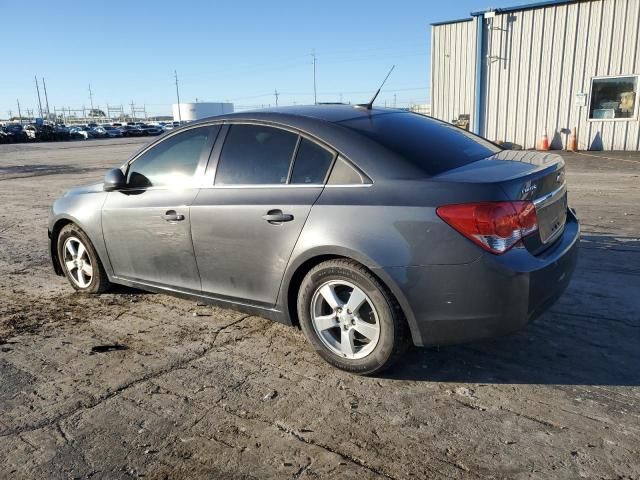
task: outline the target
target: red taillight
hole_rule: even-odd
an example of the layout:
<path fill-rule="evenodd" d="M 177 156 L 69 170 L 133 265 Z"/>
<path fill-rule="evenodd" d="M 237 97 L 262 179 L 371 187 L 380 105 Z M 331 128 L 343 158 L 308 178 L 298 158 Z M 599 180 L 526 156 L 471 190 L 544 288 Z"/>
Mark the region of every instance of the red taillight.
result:
<path fill-rule="evenodd" d="M 487 202 L 447 205 L 438 207 L 436 211 L 438 216 L 456 230 L 485 249 L 496 254 L 502 254 L 515 245 L 519 240 L 537 230 L 537 217 L 535 207 L 531 201 L 514 201 L 512 202 Z"/>

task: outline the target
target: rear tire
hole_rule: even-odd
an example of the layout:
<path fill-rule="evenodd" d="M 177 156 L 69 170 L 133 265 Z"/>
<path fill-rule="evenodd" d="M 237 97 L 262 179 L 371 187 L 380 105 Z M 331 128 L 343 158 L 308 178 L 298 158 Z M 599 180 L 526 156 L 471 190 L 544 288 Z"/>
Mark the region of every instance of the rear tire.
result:
<path fill-rule="evenodd" d="M 344 259 L 325 261 L 311 269 L 303 280 L 298 294 L 297 309 L 301 327 L 307 339 L 322 358 L 339 369 L 362 375 L 370 375 L 379 373 L 390 367 L 408 348 L 408 330 L 405 318 L 396 300 L 384 285 L 367 269 L 355 261 Z"/>
<path fill-rule="evenodd" d="M 107 291 L 111 286 L 104 268 L 88 236 L 76 224 L 67 224 L 60 232 L 57 239 L 58 260 L 63 271 L 69 282 L 77 291 L 92 294 L 98 294 Z"/>

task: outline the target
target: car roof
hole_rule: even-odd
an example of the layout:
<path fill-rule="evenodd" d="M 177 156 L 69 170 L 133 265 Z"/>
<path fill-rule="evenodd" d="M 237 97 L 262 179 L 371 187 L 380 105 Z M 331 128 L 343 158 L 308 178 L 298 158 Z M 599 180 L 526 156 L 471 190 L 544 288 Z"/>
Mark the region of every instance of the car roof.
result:
<path fill-rule="evenodd" d="M 263 109 L 251 110 L 220 115 L 203 119 L 203 121 L 215 119 L 251 119 L 259 115 L 261 119 L 268 120 L 270 116 L 275 122 L 284 116 L 290 117 L 301 117 L 334 123 L 365 117 L 370 117 L 376 115 L 389 113 L 404 112 L 404 110 L 378 107 L 373 107 L 369 109 L 356 105 L 346 104 L 318 104 L 316 105 L 308 105 L 277 107 Z"/>

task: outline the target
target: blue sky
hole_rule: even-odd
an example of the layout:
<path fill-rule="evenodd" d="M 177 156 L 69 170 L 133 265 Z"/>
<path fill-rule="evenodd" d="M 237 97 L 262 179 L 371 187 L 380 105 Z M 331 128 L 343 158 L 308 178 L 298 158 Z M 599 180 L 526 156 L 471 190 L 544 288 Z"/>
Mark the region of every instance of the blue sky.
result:
<path fill-rule="evenodd" d="M 232 101 L 240 108 L 275 104 L 274 89 L 280 91 L 279 104 L 313 103 L 312 50 L 316 52 L 318 101 L 362 102 L 370 97 L 393 63 L 396 68 L 379 99 L 380 103 L 405 105 L 411 102 L 424 103 L 429 99 L 430 22 L 467 17 L 470 11 L 488 8 L 488 0 L 408 1 L 245 1 L 241 0 L 220 2 L 183 0 L 125 1 L 31 1 L 0 0 L 0 30 L 5 38 L 0 71 L 0 118 L 6 118 L 9 110 L 17 111 L 16 99 L 20 100 L 23 110 L 38 108 L 33 75 L 45 77 L 50 106 L 79 108 L 90 104 L 88 85 L 92 88 L 94 105 L 145 104 L 149 114 L 168 114 L 175 99 L 174 68 L 179 72 L 181 101 Z M 492 7 L 510 6 L 523 1 L 490 0 Z"/>

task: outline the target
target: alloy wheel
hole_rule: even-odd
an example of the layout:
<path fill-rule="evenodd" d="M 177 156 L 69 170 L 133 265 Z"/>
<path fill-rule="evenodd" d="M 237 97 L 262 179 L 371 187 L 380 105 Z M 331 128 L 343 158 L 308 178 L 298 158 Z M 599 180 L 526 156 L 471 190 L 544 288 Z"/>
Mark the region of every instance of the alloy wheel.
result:
<path fill-rule="evenodd" d="M 63 261 L 71 279 L 79 288 L 87 288 L 91 283 L 93 275 L 93 267 L 87 249 L 80 239 L 74 236 L 70 236 L 64 243 L 63 248 Z"/>
<path fill-rule="evenodd" d="M 363 290 L 349 282 L 341 280 L 327 282 L 319 287 L 314 294 L 311 301 L 311 318 L 313 326 L 321 341 L 331 352 L 344 358 L 353 359 L 364 358 L 374 350 L 380 338 L 380 323 L 373 303 Z"/>

